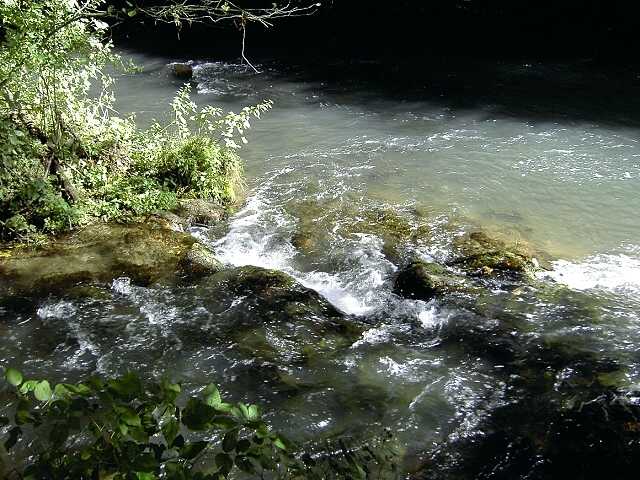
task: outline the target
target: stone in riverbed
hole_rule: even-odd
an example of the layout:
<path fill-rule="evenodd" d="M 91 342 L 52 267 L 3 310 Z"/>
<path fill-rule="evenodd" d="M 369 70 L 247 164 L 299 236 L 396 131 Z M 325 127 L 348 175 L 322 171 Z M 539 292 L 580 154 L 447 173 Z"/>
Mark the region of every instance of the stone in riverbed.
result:
<path fill-rule="evenodd" d="M 234 312 L 232 322 L 228 327 L 228 334 L 235 339 L 235 347 L 244 355 L 278 365 L 288 365 L 323 361 L 334 352 L 349 346 L 361 336 L 362 327 L 356 320 L 340 312 L 318 293 L 305 287 L 283 272 L 251 266 L 244 266 L 225 270 L 208 277 L 206 283 L 200 286 L 203 298 L 209 298 L 218 306 L 221 302 L 213 297 L 224 292 L 232 293 L 234 298 L 242 298 L 243 310 Z"/>
<path fill-rule="evenodd" d="M 215 203 L 200 199 L 184 199 L 179 201 L 179 205 L 173 213 L 179 217 L 184 218 L 189 225 L 197 223 L 208 226 L 212 226 L 226 218 L 227 214 L 226 208 Z"/>
<path fill-rule="evenodd" d="M 4 283 L 8 294 L 64 291 L 80 283 L 110 283 L 115 277 L 130 277 L 135 284 L 146 285 L 174 278 L 179 267 L 185 262 L 197 271 L 212 270 L 218 267 L 213 258 L 204 255 L 200 247 L 193 247 L 196 242 L 194 237 L 186 233 L 175 231 L 166 220 L 155 217 L 150 217 L 143 221 L 126 224 L 112 224 L 96 223 L 54 240 L 46 247 L 36 250 L 12 250 L 10 255 L 0 259 L 0 283 Z"/>
<path fill-rule="evenodd" d="M 181 79 L 188 80 L 192 78 L 193 74 L 193 64 L 186 62 L 184 63 L 174 63 L 170 64 L 170 68 L 172 72 L 176 77 Z"/>
<path fill-rule="evenodd" d="M 522 276 L 529 275 L 539 269 L 538 263 L 532 255 L 529 249 L 524 244 L 508 244 L 504 241 L 488 236 L 485 232 L 477 231 L 464 236 L 456 241 L 454 247 L 461 256 L 449 264 L 458 267 L 475 276 L 496 276 L 503 274 Z"/>
<path fill-rule="evenodd" d="M 465 290 L 465 283 L 463 279 L 449 272 L 443 267 L 435 263 L 431 263 L 422 261 L 413 261 L 399 272 L 394 283 L 394 292 L 403 297 L 428 301 L 435 297 L 442 296 L 451 293 Z"/>
<path fill-rule="evenodd" d="M 194 243 L 190 249 L 186 253 L 182 260 L 180 261 L 179 266 L 182 272 L 192 276 L 200 276 L 215 273 L 223 269 L 222 263 L 216 259 L 213 252 L 206 246 L 200 243 Z"/>

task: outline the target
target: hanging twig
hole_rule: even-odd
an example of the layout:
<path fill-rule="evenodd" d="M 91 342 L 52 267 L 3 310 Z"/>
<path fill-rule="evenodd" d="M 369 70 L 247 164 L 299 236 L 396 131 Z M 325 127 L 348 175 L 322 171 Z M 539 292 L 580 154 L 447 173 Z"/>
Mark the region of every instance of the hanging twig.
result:
<path fill-rule="evenodd" d="M 248 59 L 245 54 L 246 28 L 246 22 L 243 18 L 242 24 L 241 22 L 242 36 L 242 45 L 241 56 L 243 61 L 247 63 L 247 65 L 251 67 L 254 71 L 257 74 L 261 73 Z"/>

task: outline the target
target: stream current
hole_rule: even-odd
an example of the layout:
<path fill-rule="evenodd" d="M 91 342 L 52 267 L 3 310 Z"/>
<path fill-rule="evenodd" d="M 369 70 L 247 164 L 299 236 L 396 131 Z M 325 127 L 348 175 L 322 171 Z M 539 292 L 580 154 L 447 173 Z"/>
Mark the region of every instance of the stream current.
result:
<path fill-rule="evenodd" d="M 507 338 L 522 357 L 535 363 L 547 357 L 529 352 L 541 345 L 580 352 L 580 357 L 613 363 L 617 387 L 634 393 L 640 380 L 640 217 L 640 125 L 621 108 L 610 118 L 581 114 L 580 105 L 563 102 L 562 91 L 587 97 L 594 73 L 578 65 L 504 64 L 490 67 L 495 84 L 491 92 L 467 103 L 463 87 L 453 101 L 427 82 L 407 95 L 389 93 L 365 81 L 313 80 L 291 66 L 262 65 L 259 76 L 236 64 L 201 61 L 194 69 L 194 101 L 233 110 L 271 98 L 276 106 L 248 131 L 249 144 L 239 152 L 246 162 L 247 200 L 224 227 L 192 228 L 192 233 L 212 247 L 220 261 L 233 266 L 252 265 L 284 271 L 340 309 L 368 325 L 359 339 L 338 354 L 301 365 L 281 357 L 287 388 L 274 384 L 253 359 L 235 350 L 233 341 L 223 337 L 221 327 L 245 307 L 245 297 L 213 298 L 200 286 L 141 287 L 116 279 L 106 299 L 45 298 L 32 308 L 18 309 L 0 324 L 5 340 L 0 347 L 0 363 L 25 364 L 25 370 L 56 379 L 74 379 L 91 372 L 114 374 L 132 367 L 153 376 L 168 372 L 196 386 L 214 380 L 234 399 L 261 403 L 272 424 L 300 442 L 341 435 L 368 436 L 390 427 L 411 459 L 437 445 L 481 436 L 491 412 L 533 392 L 512 392 L 513 377 L 525 374 L 506 365 L 509 355 L 490 355 L 486 342 L 504 345 Z M 490 294 L 471 308 L 441 300 L 426 302 L 402 299 L 392 292 L 392 278 L 398 268 L 383 251 L 383 239 L 369 228 L 359 232 L 357 226 L 372 213 L 429 229 L 429 240 L 409 246 L 410 253 L 428 260 L 447 261 L 455 237 L 480 228 L 513 242 L 526 242 L 542 253 L 547 270 L 540 274 L 538 287 L 493 286 Z M 128 53 L 144 70 L 139 74 L 122 76 L 117 83 L 120 111 L 135 112 L 142 121 L 166 115 L 168 103 L 181 83 L 168 72 L 169 59 Z M 551 103 L 533 96 L 530 104 L 509 108 L 512 97 L 520 98 L 527 83 L 545 77 L 564 86 Z M 552 369 L 556 386 L 582 375 L 571 360 L 538 369 Z M 484 338 L 477 349 L 460 346 L 469 331 Z M 286 352 L 288 339 L 274 335 L 270 340 L 278 352 Z M 593 100 L 585 109 L 606 108 L 607 99 Z M 302 249 L 299 239 L 301 228 L 313 246 Z"/>

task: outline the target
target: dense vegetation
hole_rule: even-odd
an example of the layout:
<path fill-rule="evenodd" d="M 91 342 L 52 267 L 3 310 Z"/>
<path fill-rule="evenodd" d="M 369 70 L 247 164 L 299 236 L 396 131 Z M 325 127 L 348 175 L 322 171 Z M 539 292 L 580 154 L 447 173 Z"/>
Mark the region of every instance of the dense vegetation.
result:
<path fill-rule="evenodd" d="M 57 233 L 88 222 L 92 219 L 117 220 L 175 206 L 178 197 L 199 197 L 222 204 L 234 202 L 242 183 L 242 163 L 235 152 L 246 139 L 243 131 L 249 127 L 249 119 L 270 108 L 270 101 L 244 109 L 239 113 L 226 113 L 214 107 L 198 108 L 190 99 L 188 85 L 181 89 L 172 104 L 174 116 L 163 123 L 156 123 L 148 130 L 137 129 L 134 117 L 119 118 L 113 109 L 112 78 L 104 72 L 108 64 L 127 68 L 112 49 L 108 25 L 99 19 L 109 14 L 101 0 L 89 0 L 81 4 L 64 0 L 45 0 L 40 2 L 7 1 L 0 4 L 1 37 L 0 62 L 0 239 L 34 240 L 41 233 Z"/>
<path fill-rule="evenodd" d="M 223 479 L 241 472 L 251 476 L 283 479 L 372 478 L 392 478 L 397 474 L 392 460 L 396 454 L 388 437 L 366 446 L 351 448 L 341 441 L 330 456 L 319 453 L 296 454 L 294 445 L 283 437 L 271 431 L 263 420 L 256 405 L 225 403 L 215 385 L 207 385 L 199 395 L 183 401 L 181 385 L 167 380 L 145 385 L 133 372 L 107 381 L 96 377 L 79 384 L 58 384 L 53 387 L 45 380 L 25 380 L 19 371 L 9 368 L 5 373 L 7 383 L 13 386 L 12 418 L 0 417 L 0 425 L 12 425 L 0 451 L 0 474 L 2 478 L 61 479 L 124 479 L 147 480 L 158 478 L 175 479 Z M 23 458 L 25 445 L 17 445 L 20 439 L 25 440 L 27 452 L 34 455 Z M 21 447 L 23 451 L 12 457 L 8 453 Z"/>

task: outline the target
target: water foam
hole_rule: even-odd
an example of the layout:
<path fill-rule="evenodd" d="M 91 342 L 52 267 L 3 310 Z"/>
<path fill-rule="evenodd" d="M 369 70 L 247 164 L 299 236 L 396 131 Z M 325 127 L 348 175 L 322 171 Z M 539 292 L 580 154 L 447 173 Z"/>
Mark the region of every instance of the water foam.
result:
<path fill-rule="evenodd" d="M 382 244 L 379 238 L 369 235 L 358 235 L 347 250 L 347 260 L 351 268 L 347 272 L 299 271 L 292 264 L 297 251 L 287 237 L 296 223 L 279 209 L 269 204 L 258 192 L 236 216 L 231 224 L 229 234 L 213 244 L 218 257 L 222 262 L 236 266 L 250 265 L 282 271 L 290 275 L 306 287 L 317 291 L 338 308 L 348 314 L 363 315 L 371 312 L 380 306 L 384 296 L 382 287 L 389 272 L 394 268 L 384 257 L 381 252 Z"/>
<path fill-rule="evenodd" d="M 640 247 L 630 247 L 625 253 L 609 254 L 599 254 L 591 256 L 580 262 L 572 262 L 564 260 L 553 261 L 553 271 L 544 273 L 540 276 L 548 278 L 577 290 L 600 290 L 623 295 L 635 295 L 640 294 Z"/>

